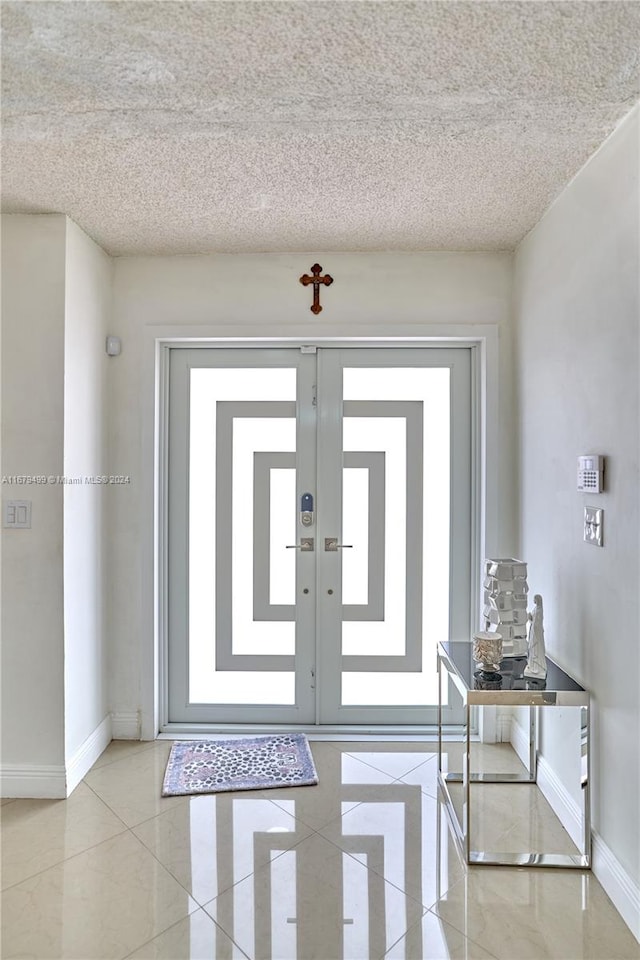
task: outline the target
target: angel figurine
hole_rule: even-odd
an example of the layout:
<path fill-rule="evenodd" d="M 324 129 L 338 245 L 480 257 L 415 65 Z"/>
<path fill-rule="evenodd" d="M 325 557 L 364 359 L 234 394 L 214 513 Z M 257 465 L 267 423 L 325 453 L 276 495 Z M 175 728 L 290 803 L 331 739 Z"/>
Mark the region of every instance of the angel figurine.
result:
<path fill-rule="evenodd" d="M 524 670 L 524 675 L 531 678 L 540 679 L 545 679 L 547 674 L 544 636 L 542 595 L 536 594 L 534 598 L 534 610 L 526 616 L 529 621 L 528 642 L 528 657 L 527 664 Z"/>

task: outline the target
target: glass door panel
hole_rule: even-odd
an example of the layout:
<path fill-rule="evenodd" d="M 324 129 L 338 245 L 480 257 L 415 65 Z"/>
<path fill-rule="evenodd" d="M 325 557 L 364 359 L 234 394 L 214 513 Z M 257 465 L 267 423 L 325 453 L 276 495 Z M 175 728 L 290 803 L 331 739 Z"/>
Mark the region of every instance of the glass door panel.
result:
<path fill-rule="evenodd" d="M 471 477 L 470 350 L 433 349 L 318 349 L 316 354 L 290 349 L 179 349 L 171 350 L 168 463 L 168 695 L 170 723 L 424 724 L 435 721 L 437 697 L 436 645 L 440 641 L 470 636 Z M 303 513 L 307 494 L 315 501 L 312 515 Z"/>
<path fill-rule="evenodd" d="M 306 642 L 302 651 L 297 650 L 296 594 L 299 575 L 314 583 L 313 559 L 292 548 L 300 538 L 296 506 L 301 410 L 311 406 L 311 364 L 296 351 L 182 351 L 172 361 L 172 398 L 174 407 L 182 397 L 182 410 L 174 416 L 187 414 L 188 426 L 182 438 L 176 422 L 170 438 L 170 534 L 176 575 L 180 580 L 181 554 L 186 556 L 186 569 L 178 586 L 174 575 L 170 592 L 170 626 L 174 635 L 184 632 L 185 644 L 170 643 L 170 714 L 176 719 L 188 720 L 208 714 L 216 720 L 260 715 L 276 721 L 312 719 L 314 712 L 311 689 L 313 645 Z M 314 436 L 303 439 L 307 472 L 314 470 Z M 305 623 L 305 633 L 313 633 L 313 623 Z"/>
<path fill-rule="evenodd" d="M 325 507 L 322 523 L 340 545 L 320 571 L 322 635 L 338 635 L 332 647 L 326 644 L 320 654 L 325 663 L 319 674 L 339 677 L 333 688 L 321 690 L 322 716 L 325 722 L 427 723 L 428 707 L 437 701 L 436 651 L 438 642 L 455 635 L 470 636 L 470 364 L 468 351 L 342 350 L 323 355 L 321 371 L 319 460 Z M 341 408 L 337 416 L 330 408 L 338 395 Z M 454 492 L 457 498 L 455 524 L 451 505 Z M 461 478 L 467 490 L 460 500 Z"/>
<path fill-rule="evenodd" d="M 449 530 L 446 522 L 449 512 L 449 419 L 450 368 L 390 368 L 345 368 L 343 372 L 343 448 L 346 458 L 353 448 L 365 443 L 383 453 L 386 474 L 380 483 L 386 494 L 377 512 L 377 523 L 385 530 L 384 575 L 381 598 L 385 613 L 374 623 L 363 620 L 343 622 L 342 633 L 343 674 L 342 705 L 397 704 L 404 706 L 435 702 L 437 695 L 432 666 L 438 640 L 448 639 L 449 579 Z M 357 663 L 346 659 L 355 652 L 366 659 L 362 661 L 363 670 L 353 670 Z M 343 528 L 351 506 L 345 496 L 343 478 Z M 437 470 L 424 465 L 424 451 L 428 451 L 431 464 L 440 464 Z M 355 407 L 370 416 L 358 417 L 348 416 Z M 343 558 L 343 592 L 348 569 Z M 381 406 L 388 415 L 375 416 Z M 395 664 L 389 664 L 388 657 L 398 658 Z"/>
<path fill-rule="evenodd" d="M 373 496 L 360 501 L 349 495 L 348 466 L 343 467 L 343 541 L 351 546 L 342 554 L 342 580 L 343 604 L 347 603 L 353 566 L 351 550 L 357 556 L 364 553 L 364 546 L 357 536 L 348 537 L 349 527 L 353 525 L 352 513 L 360 517 L 361 527 L 374 526 L 377 537 L 368 539 L 366 570 L 375 582 L 368 584 L 366 605 L 344 612 L 342 628 L 342 657 L 396 656 L 404 657 L 406 653 L 406 611 L 405 590 L 407 581 L 406 545 L 407 449 L 404 418 L 376 416 L 376 404 L 357 406 L 346 403 L 343 425 L 344 461 L 346 465 L 355 452 L 362 452 L 370 463 L 366 470 L 368 487 L 372 488 Z M 348 416 L 349 411 L 364 412 L 369 408 L 371 416 Z"/>

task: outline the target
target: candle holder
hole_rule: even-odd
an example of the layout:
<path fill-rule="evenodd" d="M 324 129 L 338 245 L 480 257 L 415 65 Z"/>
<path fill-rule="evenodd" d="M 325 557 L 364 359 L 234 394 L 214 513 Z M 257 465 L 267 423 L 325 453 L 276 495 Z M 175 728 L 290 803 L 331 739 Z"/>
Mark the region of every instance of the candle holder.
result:
<path fill-rule="evenodd" d="M 480 632 L 473 635 L 473 657 L 480 667 L 480 679 L 487 681 L 494 681 L 500 676 L 499 672 L 502 655 L 503 640 L 501 634 L 494 632 Z"/>

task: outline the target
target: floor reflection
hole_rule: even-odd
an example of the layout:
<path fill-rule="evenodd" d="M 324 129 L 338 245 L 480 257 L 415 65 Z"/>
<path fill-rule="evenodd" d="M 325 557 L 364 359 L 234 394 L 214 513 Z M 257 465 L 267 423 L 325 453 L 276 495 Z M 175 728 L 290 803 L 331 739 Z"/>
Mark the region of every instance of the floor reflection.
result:
<path fill-rule="evenodd" d="M 191 852 L 193 859 L 212 857 L 213 849 L 202 842 L 203 829 L 216 838 L 216 895 L 205 907 L 215 921 L 248 955 L 281 960 L 288 957 L 316 956 L 330 958 L 381 957 L 400 940 L 397 950 L 419 958 L 423 953 L 421 916 L 435 902 L 439 891 L 460 879 L 464 870 L 448 832 L 437 813 L 437 800 L 424 792 L 422 783 L 407 783 L 391 774 L 407 774 L 435 760 L 431 751 L 348 752 L 334 744 L 314 744 L 314 755 L 321 758 L 322 772 L 319 786 L 263 792 L 259 798 L 244 794 L 221 794 L 214 798 L 206 829 L 201 816 L 192 823 Z M 314 834 L 304 824 L 309 818 L 322 824 Z M 200 797 L 189 805 L 195 813 Z M 425 770 L 424 782 L 432 782 Z"/>
<path fill-rule="evenodd" d="M 14 801 L 2 806 L 3 910 L 2 953 L 3 957 L 186 960 L 267 960 L 425 960 L 515 960 L 520 957 L 639 960 L 638 945 L 590 872 L 464 867 L 437 796 L 435 744 L 425 743 L 311 742 L 320 782 L 315 786 L 164 799 L 160 792 L 169 743 L 112 745 L 69 802 Z M 550 808 L 531 785 L 509 786 L 506 797 L 490 783 L 479 790 L 475 813 L 479 835 L 508 849 L 539 842 L 562 845 L 568 840 Z M 475 768 L 509 771 L 520 763 L 509 744 L 476 745 Z M 447 744 L 449 769 L 459 769 L 460 744 Z"/>

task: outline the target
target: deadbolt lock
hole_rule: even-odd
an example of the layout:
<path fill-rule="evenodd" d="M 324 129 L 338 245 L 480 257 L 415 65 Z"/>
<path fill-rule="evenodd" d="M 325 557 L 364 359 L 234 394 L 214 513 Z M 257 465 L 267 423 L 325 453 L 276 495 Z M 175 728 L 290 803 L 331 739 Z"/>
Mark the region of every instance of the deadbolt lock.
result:
<path fill-rule="evenodd" d="M 312 526 L 314 521 L 314 499 L 312 494 L 307 492 L 307 493 L 302 494 L 300 501 L 300 521 L 303 526 L 306 527 Z"/>

